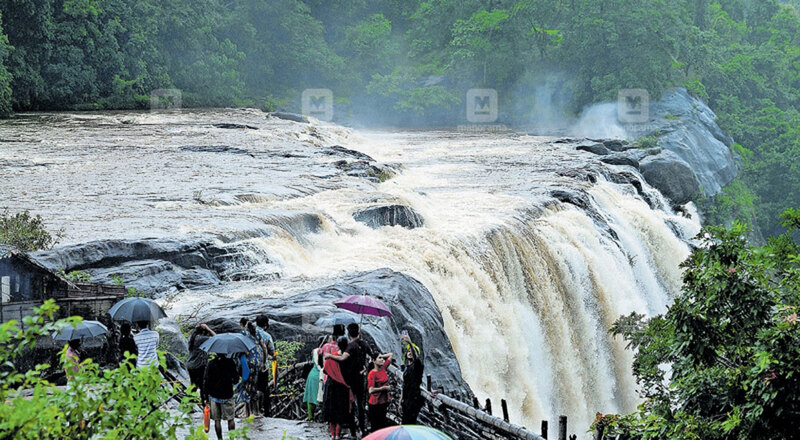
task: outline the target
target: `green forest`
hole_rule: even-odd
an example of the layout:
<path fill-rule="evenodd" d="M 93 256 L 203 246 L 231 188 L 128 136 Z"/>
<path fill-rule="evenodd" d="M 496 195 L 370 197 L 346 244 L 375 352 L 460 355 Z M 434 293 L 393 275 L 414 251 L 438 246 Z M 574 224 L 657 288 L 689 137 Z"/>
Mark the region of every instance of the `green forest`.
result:
<path fill-rule="evenodd" d="M 654 98 L 671 86 L 685 86 L 717 112 L 719 125 L 737 141 L 735 148 L 743 160 L 743 173 L 715 199 L 702 202 L 710 223 L 730 223 L 734 218 L 749 221 L 764 237 L 784 230 L 776 220 L 785 206 L 800 206 L 800 21 L 797 1 L 613 0 L 491 0 L 273 0 L 4 0 L 0 5 L 0 114 L 7 116 L 16 111 L 51 110 L 134 109 L 148 107 L 150 91 L 160 88 L 180 88 L 184 106 L 253 106 L 267 110 L 297 110 L 303 88 L 333 89 L 340 118 L 401 126 L 456 123 L 465 89 L 489 87 L 499 91 L 503 122 L 522 125 L 535 115 L 536 86 L 545 83 L 558 94 L 551 97 L 565 113 L 575 114 L 588 104 L 614 99 L 619 88 L 646 88 Z"/>

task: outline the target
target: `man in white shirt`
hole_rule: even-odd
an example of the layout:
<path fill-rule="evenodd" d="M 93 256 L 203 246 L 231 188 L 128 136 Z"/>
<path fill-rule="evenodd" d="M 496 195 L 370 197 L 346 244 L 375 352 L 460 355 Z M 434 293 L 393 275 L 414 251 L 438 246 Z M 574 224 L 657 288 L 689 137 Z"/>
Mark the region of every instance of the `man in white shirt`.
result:
<path fill-rule="evenodd" d="M 154 363 L 158 363 L 157 349 L 159 340 L 159 336 L 158 332 L 150 330 L 148 321 L 140 321 L 136 323 L 140 330 L 134 337 L 134 341 L 137 347 L 138 354 L 137 357 L 137 368 L 146 367 Z"/>

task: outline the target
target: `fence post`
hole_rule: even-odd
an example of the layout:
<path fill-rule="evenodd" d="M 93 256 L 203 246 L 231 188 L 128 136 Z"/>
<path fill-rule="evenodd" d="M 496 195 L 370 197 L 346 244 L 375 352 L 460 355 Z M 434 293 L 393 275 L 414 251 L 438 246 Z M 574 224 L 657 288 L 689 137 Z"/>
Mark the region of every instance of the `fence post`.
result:
<path fill-rule="evenodd" d="M 430 375 L 427 375 L 427 379 L 426 377 L 427 383 L 427 391 L 430 392 L 431 392 L 432 388 L 432 380 Z"/>
<path fill-rule="evenodd" d="M 489 414 L 490 415 L 492 415 L 492 406 L 490 398 L 487 398 L 486 401 L 485 412 Z"/>
<path fill-rule="evenodd" d="M 559 416 L 559 425 L 558 440 L 567 440 L 567 416 Z"/>
<path fill-rule="evenodd" d="M 542 420 L 541 425 L 541 435 L 543 439 L 547 439 L 548 437 L 548 421 L 546 420 Z"/>
<path fill-rule="evenodd" d="M 509 422 L 509 417 L 508 412 L 507 403 L 505 399 L 501 399 L 501 407 L 503 415 L 503 418 L 505 422 Z"/>

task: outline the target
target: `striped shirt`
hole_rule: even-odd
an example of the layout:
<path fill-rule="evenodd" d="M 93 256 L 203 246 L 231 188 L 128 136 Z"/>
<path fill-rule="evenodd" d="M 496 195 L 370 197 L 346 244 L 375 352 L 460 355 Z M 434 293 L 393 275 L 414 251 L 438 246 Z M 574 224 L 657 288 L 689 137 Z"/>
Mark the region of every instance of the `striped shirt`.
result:
<path fill-rule="evenodd" d="M 148 329 L 143 329 L 133 337 L 138 350 L 137 367 L 146 367 L 150 365 L 154 362 L 158 363 L 158 358 L 156 350 L 159 342 L 159 333 Z"/>

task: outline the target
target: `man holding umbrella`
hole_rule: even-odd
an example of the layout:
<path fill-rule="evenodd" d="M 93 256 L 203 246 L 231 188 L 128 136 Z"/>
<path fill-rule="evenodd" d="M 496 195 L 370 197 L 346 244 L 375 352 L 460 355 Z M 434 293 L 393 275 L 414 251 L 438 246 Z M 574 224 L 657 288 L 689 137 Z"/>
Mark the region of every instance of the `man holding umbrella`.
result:
<path fill-rule="evenodd" d="M 136 345 L 138 354 L 137 357 L 137 368 L 146 367 L 154 363 L 158 363 L 157 347 L 159 342 L 159 333 L 149 329 L 149 321 L 140 321 L 136 323 L 140 330 L 134 337 L 134 341 Z"/>
<path fill-rule="evenodd" d="M 214 429 L 218 439 L 222 439 L 222 430 L 221 421 L 226 419 L 228 426 L 228 430 L 231 431 L 235 429 L 235 405 L 233 396 L 235 384 L 239 381 L 239 375 L 234 361 L 225 354 L 218 354 L 207 365 L 204 377 L 204 387 L 205 391 L 209 397 L 209 405 L 211 413 L 211 417 L 214 421 Z"/>

